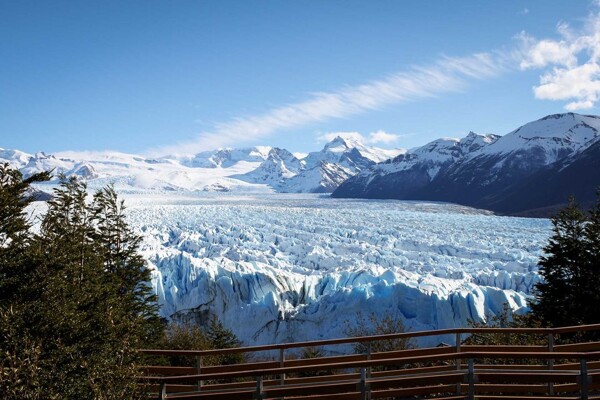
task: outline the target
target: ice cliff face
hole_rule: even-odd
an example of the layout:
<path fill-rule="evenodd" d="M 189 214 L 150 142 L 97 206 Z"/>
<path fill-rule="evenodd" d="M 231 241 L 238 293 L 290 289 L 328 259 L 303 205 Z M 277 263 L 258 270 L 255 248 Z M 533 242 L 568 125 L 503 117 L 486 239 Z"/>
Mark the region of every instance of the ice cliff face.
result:
<path fill-rule="evenodd" d="M 387 201 L 360 201 L 338 200 L 310 195 L 279 195 L 241 197 L 232 196 L 179 198 L 128 198 L 131 222 L 145 237 L 143 252 L 153 271 L 153 282 L 161 303 L 161 312 L 165 317 L 201 322 L 214 313 L 247 344 L 282 342 L 345 336 L 346 326 L 356 323 L 357 313 L 398 316 L 412 330 L 445 328 L 465 325 L 468 319 L 481 319 L 502 309 L 504 302 L 516 309 L 525 307 L 527 297 L 538 280 L 537 261 L 551 227 L 547 220 L 496 217 L 473 209 L 446 204 Z"/>

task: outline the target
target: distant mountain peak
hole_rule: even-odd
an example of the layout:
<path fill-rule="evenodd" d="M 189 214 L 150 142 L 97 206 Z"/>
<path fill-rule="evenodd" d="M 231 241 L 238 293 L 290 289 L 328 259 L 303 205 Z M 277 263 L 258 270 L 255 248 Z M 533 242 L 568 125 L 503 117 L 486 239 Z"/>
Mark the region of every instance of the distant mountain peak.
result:
<path fill-rule="evenodd" d="M 332 140 L 324 145 L 324 150 L 339 152 L 347 150 L 354 148 L 363 148 L 367 147 L 357 138 L 337 136 Z"/>

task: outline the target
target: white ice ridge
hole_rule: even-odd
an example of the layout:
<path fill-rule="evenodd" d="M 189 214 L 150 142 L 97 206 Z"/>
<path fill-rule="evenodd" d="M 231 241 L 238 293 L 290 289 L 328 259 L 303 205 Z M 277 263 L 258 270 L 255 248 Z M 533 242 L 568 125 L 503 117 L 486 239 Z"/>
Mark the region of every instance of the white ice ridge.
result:
<path fill-rule="evenodd" d="M 506 302 L 514 309 L 522 309 L 535 283 L 539 281 L 537 262 L 550 231 L 549 220 L 493 216 L 485 212 L 451 204 L 414 202 L 333 199 L 316 195 L 294 195 L 272 194 L 251 196 L 201 195 L 184 197 L 134 196 L 126 198 L 132 223 L 145 237 L 143 252 L 153 271 L 153 284 L 160 298 L 161 314 L 166 317 L 178 316 L 198 321 L 214 313 L 247 344 L 257 344 L 343 337 L 348 324 L 355 324 L 357 313 L 399 316 L 411 331 L 465 326 L 468 319 L 482 319 L 501 310 Z"/>

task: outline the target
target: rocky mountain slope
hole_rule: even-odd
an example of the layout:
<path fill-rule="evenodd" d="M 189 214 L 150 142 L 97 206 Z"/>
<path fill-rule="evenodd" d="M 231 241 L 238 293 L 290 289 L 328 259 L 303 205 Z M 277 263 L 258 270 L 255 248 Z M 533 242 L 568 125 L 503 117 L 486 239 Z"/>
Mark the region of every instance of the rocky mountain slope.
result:
<path fill-rule="evenodd" d="M 552 115 L 529 123 L 503 136 L 470 134 L 461 140 L 451 139 L 441 139 L 388 161 L 375 165 L 348 179 L 333 193 L 333 197 L 382 198 L 447 201 L 491 210 L 508 214 L 547 215 L 548 211 L 565 203 L 570 194 L 576 194 L 582 203 L 593 200 L 595 188 L 599 183 L 598 172 L 594 167 L 600 139 L 600 117 L 568 113 Z"/>

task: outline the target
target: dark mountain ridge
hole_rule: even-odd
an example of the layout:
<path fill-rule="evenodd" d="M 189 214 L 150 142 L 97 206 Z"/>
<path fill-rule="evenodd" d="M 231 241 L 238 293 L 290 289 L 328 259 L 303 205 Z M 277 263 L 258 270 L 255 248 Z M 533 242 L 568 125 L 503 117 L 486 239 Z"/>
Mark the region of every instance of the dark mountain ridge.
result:
<path fill-rule="evenodd" d="M 332 196 L 343 197 L 442 201 L 482 208 L 509 215 L 547 216 L 568 201 L 569 196 L 574 195 L 581 204 L 588 204 L 594 200 L 596 190 L 600 185 L 600 116 L 567 113 L 551 115 L 525 125 L 504 136 L 470 134 L 461 140 L 440 139 L 388 161 L 373 166 L 342 183 Z M 469 142 L 474 142 L 479 145 L 465 145 Z M 441 140 L 446 146 L 438 145 Z"/>

